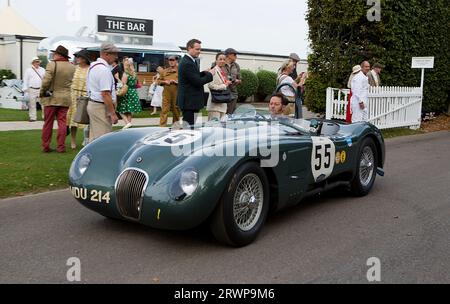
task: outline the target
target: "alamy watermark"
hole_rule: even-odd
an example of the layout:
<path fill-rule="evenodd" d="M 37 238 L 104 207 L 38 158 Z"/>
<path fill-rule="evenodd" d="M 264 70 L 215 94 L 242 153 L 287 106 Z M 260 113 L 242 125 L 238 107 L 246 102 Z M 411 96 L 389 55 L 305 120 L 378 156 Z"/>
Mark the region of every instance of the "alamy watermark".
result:
<path fill-rule="evenodd" d="M 184 126 L 179 128 L 175 127 L 170 131 L 164 131 L 158 132 L 147 137 L 141 142 L 145 145 L 164 147 L 170 147 L 172 155 L 176 157 L 253 157 L 261 159 L 261 167 L 274 167 L 278 166 L 280 159 L 280 134 L 286 133 L 286 128 L 295 133 L 296 129 L 286 126 L 275 120 L 273 121 L 269 119 L 241 120 L 238 119 L 226 122 L 210 122 L 203 126 L 198 128 L 192 129 L 188 126 Z"/>
<path fill-rule="evenodd" d="M 66 266 L 70 267 L 69 268 L 66 274 L 67 281 L 70 282 L 81 282 L 81 262 L 79 258 L 75 257 L 72 257 L 67 260 Z"/>
<path fill-rule="evenodd" d="M 81 19 L 81 0 L 66 0 L 66 5 L 67 9 L 66 14 L 66 20 L 69 22 L 79 22 Z"/>
<path fill-rule="evenodd" d="M 369 22 L 380 22 L 381 20 L 381 0 L 367 0 L 367 5 L 371 7 L 370 8 L 367 13 L 367 18 Z"/>
<path fill-rule="evenodd" d="M 371 257 L 373 258 L 369 258 L 367 262 L 367 266 L 371 268 L 367 271 L 367 278 L 368 282 L 372 283 L 377 282 L 381 282 L 381 261 L 380 259 L 376 257 Z"/>

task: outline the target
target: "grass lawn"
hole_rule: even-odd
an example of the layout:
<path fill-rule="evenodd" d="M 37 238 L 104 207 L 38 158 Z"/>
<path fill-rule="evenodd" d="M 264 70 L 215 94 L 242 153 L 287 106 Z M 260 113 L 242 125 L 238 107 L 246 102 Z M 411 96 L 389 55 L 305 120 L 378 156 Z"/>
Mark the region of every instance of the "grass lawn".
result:
<path fill-rule="evenodd" d="M 29 121 L 29 119 L 28 110 L 20 110 L 4 109 L 0 109 L 0 122 L 4 122 L 25 121 Z M 42 121 L 42 111 L 37 111 L 37 117 L 39 121 Z"/>
<path fill-rule="evenodd" d="M 28 121 L 29 119 L 28 111 L 26 110 L 18 110 L 4 109 L 0 109 L 0 122 L 7 122 L 24 121 Z M 146 109 L 142 112 L 134 115 L 134 118 L 159 118 L 160 116 L 160 112 L 159 112 L 155 115 L 150 115 L 153 111 L 153 109 Z M 42 116 L 41 111 L 37 111 L 37 117 L 39 121 L 42 121 Z M 202 112 L 203 117 L 204 116 L 208 116 L 208 112 L 204 109 Z M 172 117 L 172 114 L 170 112 L 169 117 Z"/>
<path fill-rule="evenodd" d="M 382 133 L 385 139 L 393 138 L 403 136 L 407 136 L 414 135 L 422 134 L 426 133 L 419 129 L 420 130 L 414 130 L 407 128 L 398 128 L 396 129 L 390 129 L 382 130 Z"/>
<path fill-rule="evenodd" d="M 16 131 L 12 132 L 0 132 L 0 142 L 2 142 L 2 155 L 0 159 L 0 198 L 19 196 L 27 194 L 44 192 L 68 187 L 68 174 L 71 163 L 79 150 L 73 152 L 70 148 L 70 138 L 66 141 L 68 149 L 66 154 L 55 153 L 45 154 L 41 152 L 41 131 Z M 52 148 L 55 148 L 56 142 L 56 132 L 53 133 Z M 83 134 L 79 131 L 78 138 L 79 146 L 81 146 Z"/>

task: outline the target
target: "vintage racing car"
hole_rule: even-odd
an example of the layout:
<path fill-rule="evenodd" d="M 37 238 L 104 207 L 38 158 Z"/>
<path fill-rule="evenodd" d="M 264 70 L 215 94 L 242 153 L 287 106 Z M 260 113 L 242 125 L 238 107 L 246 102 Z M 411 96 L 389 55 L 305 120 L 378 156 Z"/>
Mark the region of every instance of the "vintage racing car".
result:
<path fill-rule="evenodd" d="M 208 222 L 215 237 L 221 242 L 238 247 L 248 245 L 256 239 L 263 226 L 270 211 L 275 211 L 297 204 L 306 197 L 338 187 L 347 187 L 356 196 L 366 196 L 373 187 L 377 174 L 384 176 L 385 145 L 382 133 L 374 126 L 368 123 L 346 124 L 332 121 L 316 120 L 299 120 L 263 115 L 256 112 L 233 116 L 226 122 L 210 122 L 191 129 L 142 128 L 112 133 L 101 138 L 85 147 L 74 160 L 70 170 L 70 185 L 73 196 L 84 206 L 108 218 L 131 221 L 159 229 L 174 230 L 187 230 Z"/>

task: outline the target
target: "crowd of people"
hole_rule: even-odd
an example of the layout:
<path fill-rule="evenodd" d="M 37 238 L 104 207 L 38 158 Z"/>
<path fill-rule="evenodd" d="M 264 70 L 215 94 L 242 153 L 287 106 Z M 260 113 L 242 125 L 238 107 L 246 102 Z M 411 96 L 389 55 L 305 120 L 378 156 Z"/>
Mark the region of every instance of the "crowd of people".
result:
<path fill-rule="evenodd" d="M 112 43 L 105 43 L 101 46 L 99 59 L 92 61 L 92 55 L 86 49 L 74 54 L 75 62 L 70 62 L 69 50 L 62 46 L 53 51 L 53 59 L 47 66 L 45 70 L 40 67 L 41 61 L 37 58 L 33 59 L 32 66 L 25 74 L 24 89 L 30 96 L 29 116 L 32 123 L 37 120 L 36 103 L 40 102 L 43 109 L 44 125 L 42 135 L 42 149 L 45 154 L 55 151 L 50 148 L 54 121 L 58 122 L 57 152 L 66 153 L 65 140 L 70 133 L 71 149 L 77 149 L 77 130 L 84 130 L 83 146 L 112 131 L 121 118 L 125 123 L 124 130 L 133 127 L 133 115 L 143 111 L 137 91 L 140 85 L 132 58 L 124 57 L 119 61 L 120 50 Z M 183 57 L 171 56 L 167 58 L 168 67 L 158 67 L 149 93 L 152 98 L 153 116 L 161 107 L 160 126 L 167 127 L 169 114 L 172 113 L 174 124 L 182 119 L 187 124 L 194 125 L 201 110 L 206 106 L 209 120 L 222 120 L 228 115 L 232 115 L 236 110 L 238 98 L 238 87 L 242 84 L 241 69 L 237 61 L 239 53 L 231 47 L 217 55 L 211 69 L 201 71 L 199 61 L 202 42 L 193 38 L 186 44 L 187 54 Z M 307 73 L 297 74 L 297 66 L 301 58 L 292 53 L 280 69 L 276 85 L 281 88 L 272 96 L 269 109 L 279 115 L 280 108 L 285 116 L 293 113 L 292 102 L 303 92 Z M 89 118 L 87 123 L 82 123 L 76 119 L 81 99 L 88 100 L 85 110 Z M 205 106 L 205 84 L 210 90 L 211 96 Z M 290 91 L 285 85 L 290 85 Z"/>

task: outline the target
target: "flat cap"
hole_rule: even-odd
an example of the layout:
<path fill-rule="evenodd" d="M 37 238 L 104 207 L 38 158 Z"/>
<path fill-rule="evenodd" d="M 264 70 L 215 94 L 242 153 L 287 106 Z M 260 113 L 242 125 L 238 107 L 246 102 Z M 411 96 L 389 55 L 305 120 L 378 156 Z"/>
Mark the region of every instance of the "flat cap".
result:
<path fill-rule="evenodd" d="M 108 53 L 119 53 L 120 51 L 114 44 L 110 43 L 103 43 L 100 48 L 101 52 Z"/>
<path fill-rule="evenodd" d="M 224 53 L 225 53 L 225 55 L 235 54 L 237 55 L 238 53 L 235 49 L 231 48 L 227 48 L 229 49 L 226 49 Z"/>
<path fill-rule="evenodd" d="M 385 67 L 385 66 L 379 63 L 375 63 L 373 66 L 373 68 L 377 68 L 384 69 Z"/>
<path fill-rule="evenodd" d="M 289 58 L 298 62 L 302 61 L 301 60 L 298 54 L 294 53 L 291 53 L 289 57 Z"/>

